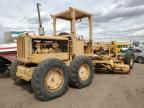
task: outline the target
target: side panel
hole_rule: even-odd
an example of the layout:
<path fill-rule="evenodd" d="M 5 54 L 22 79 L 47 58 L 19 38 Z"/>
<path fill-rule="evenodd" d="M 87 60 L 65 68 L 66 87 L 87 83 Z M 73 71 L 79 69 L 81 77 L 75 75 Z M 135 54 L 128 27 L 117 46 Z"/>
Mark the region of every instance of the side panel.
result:
<path fill-rule="evenodd" d="M 78 55 L 83 55 L 84 53 L 84 42 L 80 40 L 75 40 L 77 39 L 73 38 L 72 43 L 73 44 L 72 47 L 72 53 Z"/>
<path fill-rule="evenodd" d="M 56 58 L 62 60 L 69 60 L 69 53 L 51 53 L 47 54 L 32 54 L 31 58 L 30 58 L 32 63 L 36 63 L 37 64 L 41 62 L 46 59 L 51 58 Z"/>
<path fill-rule="evenodd" d="M 17 43 L 17 60 L 25 63 L 29 61 L 29 57 L 31 56 L 32 52 L 32 40 L 30 36 L 20 36 L 19 38 L 18 36 Z"/>
<path fill-rule="evenodd" d="M 21 65 L 17 67 L 17 69 L 16 76 L 20 79 L 22 79 L 26 81 L 30 81 L 32 77 L 33 71 L 35 67 L 27 67 L 25 66 Z"/>
<path fill-rule="evenodd" d="M 8 52 L 0 53 L 0 58 L 4 58 L 8 60 L 9 61 L 15 61 L 16 59 L 16 51 L 12 51 L 14 52 Z"/>

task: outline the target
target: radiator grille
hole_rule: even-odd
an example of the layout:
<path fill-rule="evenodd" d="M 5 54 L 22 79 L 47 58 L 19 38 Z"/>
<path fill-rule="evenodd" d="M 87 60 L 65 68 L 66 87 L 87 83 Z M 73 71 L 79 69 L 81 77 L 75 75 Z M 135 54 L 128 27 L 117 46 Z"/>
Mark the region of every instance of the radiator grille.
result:
<path fill-rule="evenodd" d="M 25 58 L 25 41 L 24 37 L 18 37 L 17 42 L 17 54 L 19 55 L 16 55 L 20 58 Z"/>

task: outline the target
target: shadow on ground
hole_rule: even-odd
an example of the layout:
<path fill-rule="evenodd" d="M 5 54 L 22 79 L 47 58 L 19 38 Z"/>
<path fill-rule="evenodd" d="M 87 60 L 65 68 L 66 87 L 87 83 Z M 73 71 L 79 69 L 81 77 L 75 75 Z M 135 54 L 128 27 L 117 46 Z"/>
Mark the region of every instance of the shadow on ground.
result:
<path fill-rule="evenodd" d="M 10 76 L 10 75 L 9 71 L 7 71 L 3 73 L 0 73 L 0 77 L 1 79 L 4 78 L 9 78 Z"/>

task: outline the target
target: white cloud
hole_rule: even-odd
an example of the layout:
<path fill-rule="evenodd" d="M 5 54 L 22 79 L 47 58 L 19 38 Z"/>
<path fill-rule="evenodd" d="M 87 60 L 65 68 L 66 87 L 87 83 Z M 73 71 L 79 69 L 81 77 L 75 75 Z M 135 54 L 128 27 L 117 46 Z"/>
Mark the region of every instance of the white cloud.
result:
<path fill-rule="evenodd" d="M 95 18 L 94 16 L 95 21 L 99 22 L 99 23 L 103 22 L 107 22 L 112 20 L 119 19 L 118 21 L 122 19 L 125 20 L 127 20 L 127 18 L 131 18 L 136 17 L 143 15 L 144 15 L 144 6 L 134 7 L 125 7 L 127 8 L 123 7 L 117 7 L 117 5 L 115 5 L 113 6 L 108 9 L 103 9 L 100 13 L 100 11 L 95 13 Z"/>
<path fill-rule="evenodd" d="M 32 24 L 38 24 L 39 23 L 38 20 L 38 16 L 36 12 L 35 14 L 34 14 L 30 16 L 24 17 L 24 20 L 28 21 L 27 22 L 27 23 Z M 49 20 L 50 17 L 46 14 L 48 13 L 44 11 L 42 12 L 41 13 L 41 17 L 42 23 L 48 22 L 50 19 Z"/>
<path fill-rule="evenodd" d="M 121 39 L 126 40 L 124 39 L 130 40 L 130 37 L 133 36 L 137 35 L 138 39 L 142 39 L 138 36 L 142 37 L 143 33 L 142 32 L 144 28 L 143 20 L 144 18 L 144 0 L 105 0 L 101 1 L 97 0 L 62 0 L 61 1 L 57 0 L 48 0 L 50 1 L 44 0 L 11 0 L 13 1 L 5 0 L 1 0 L 0 7 L 1 7 L 0 11 L 1 15 L 0 18 L 0 22 L 1 26 L 0 27 L 1 33 L 7 30 L 25 30 L 38 32 L 37 31 L 38 24 L 37 17 L 36 2 L 40 2 L 42 5 L 40 9 L 42 18 L 43 25 L 45 28 L 46 33 L 51 34 L 52 32 L 52 20 L 50 19 L 50 15 L 64 10 L 71 6 L 84 10 L 85 10 L 94 14 L 94 18 L 93 25 L 94 27 L 93 32 L 95 39 L 100 38 L 105 38 Z M 80 28 L 78 32 L 80 34 L 82 34 L 87 35 L 86 30 L 87 32 L 88 26 L 85 20 L 84 23 L 80 24 L 78 27 Z M 65 23 L 60 22 L 57 29 L 59 32 L 63 31 L 67 31 L 69 26 L 68 23 L 64 24 Z"/>
<path fill-rule="evenodd" d="M 144 30 L 140 30 L 135 32 L 132 34 L 135 36 L 144 36 Z"/>

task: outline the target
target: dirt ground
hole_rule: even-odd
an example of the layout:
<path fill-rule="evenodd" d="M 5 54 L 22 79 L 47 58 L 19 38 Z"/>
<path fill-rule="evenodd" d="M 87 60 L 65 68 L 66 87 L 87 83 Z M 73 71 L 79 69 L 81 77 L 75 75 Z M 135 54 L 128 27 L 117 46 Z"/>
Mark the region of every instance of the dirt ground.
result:
<path fill-rule="evenodd" d="M 86 88 L 80 89 L 69 88 L 68 92 L 66 94 L 59 98 L 50 101 L 44 102 L 37 100 L 34 96 L 34 94 L 31 87 L 29 83 L 28 84 L 20 85 L 16 85 L 13 80 L 6 75 L 0 78 L 0 108 L 144 108 L 144 64 L 135 64 L 135 66 L 131 73 L 129 75 L 113 74 L 95 74 L 95 76 L 92 84 Z"/>

